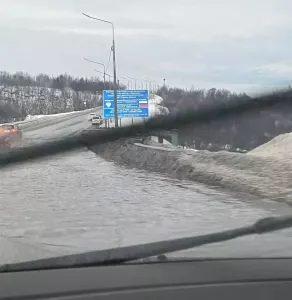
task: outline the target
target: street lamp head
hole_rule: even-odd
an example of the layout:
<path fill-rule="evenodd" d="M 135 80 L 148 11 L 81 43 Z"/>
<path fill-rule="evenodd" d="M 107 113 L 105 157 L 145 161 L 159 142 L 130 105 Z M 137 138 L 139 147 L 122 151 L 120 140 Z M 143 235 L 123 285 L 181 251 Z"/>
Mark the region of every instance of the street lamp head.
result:
<path fill-rule="evenodd" d="M 111 24 L 112 28 L 112 34 L 113 40 L 112 49 L 111 47 L 113 54 L 113 67 L 114 85 L 114 109 L 115 123 L 115 127 L 118 127 L 118 122 L 117 103 L 117 87 L 116 78 L 117 80 L 116 71 L 116 61 L 115 44 L 115 40 L 114 25 L 112 22 L 102 19 L 96 18 L 84 13 L 81 13 L 85 16 L 91 19 L 92 19 L 106 23 L 107 23 Z"/>
<path fill-rule="evenodd" d="M 91 19 L 99 21 L 106 23 L 111 24 L 113 29 L 114 29 L 114 24 L 112 22 L 102 19 L 90 16 L 90 15 L 83 13 L 82 12 L 83 15 Z"/>

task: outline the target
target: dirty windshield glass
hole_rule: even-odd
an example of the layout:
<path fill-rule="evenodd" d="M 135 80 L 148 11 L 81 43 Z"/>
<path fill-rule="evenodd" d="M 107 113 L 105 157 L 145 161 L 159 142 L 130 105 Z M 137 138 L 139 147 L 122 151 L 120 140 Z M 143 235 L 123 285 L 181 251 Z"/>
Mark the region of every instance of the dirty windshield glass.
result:
<path fill-rule="evenodd" d="M 13 164 L 13 160 L 0 170 L 0 205 L 1 209 L 0 264 L 108 248 L 117 247 L 210 233 L 251 224 L 260 218 L 291 214 L 291 133 L 292 123 L 290 102 L 281 103 L 281 98 L 291 99 L 292 68 L 290 47 L 291 3 L 287 0 L 256 1 L 242 0 L 125 1 L 63 0 L 2 1 L 0 13 L 1 62 L 0 71 L 0 122 L 3 128 L 18 126 L 22 131 L 9 141 L 1 136 L 0 143 L 0 158 L 11 152 L 36 147 L 48 143 L 49 150 L 54 148 L 52 143 L 67 138 L 79 137 L 83 134 L 104 134 L 118 128 L 140 124 L 148 125 L 152 117 L 173 117 L 173 125 L 179 114 L 215 107 L 246 102 L 263 95 L 280 99 L 277 105 L 224 116 L 214 113 L 212 119 L 194 118 L 195 123 L 184 126 L 177 125 L 106 142 L 96 139 L 97 144 L 84 143 L 73 150 Z M 171 254 L 173 256 L 208 257 L 287 256 L 291 253 L 291 229 L 259 236 L 251 236 Z M 283 98 L 279 93 L 283 90 L 287 91 Z"/>

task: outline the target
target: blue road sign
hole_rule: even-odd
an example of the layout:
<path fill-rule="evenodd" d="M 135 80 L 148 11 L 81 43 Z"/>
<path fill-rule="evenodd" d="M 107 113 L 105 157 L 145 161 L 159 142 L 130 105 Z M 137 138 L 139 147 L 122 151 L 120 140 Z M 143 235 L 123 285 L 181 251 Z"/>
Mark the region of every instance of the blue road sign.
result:
<path fill-rule="evenodd" d="M 117 100 L 118 118 L 134 118 L 149 117 L 148 101 L 149 102 L 149 90 L 117 90 Z M 103 90 L 103 112 L 104 118 L 114 118 L 114 90 Z"/>

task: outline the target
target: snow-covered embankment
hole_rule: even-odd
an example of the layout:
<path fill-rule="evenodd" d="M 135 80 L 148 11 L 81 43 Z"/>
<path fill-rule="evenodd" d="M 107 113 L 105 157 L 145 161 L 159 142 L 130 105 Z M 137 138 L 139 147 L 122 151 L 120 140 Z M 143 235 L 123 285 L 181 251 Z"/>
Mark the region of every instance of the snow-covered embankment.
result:
<path fill-rule="evenodd" d="M 158 143 L 156 147 L 138 144 L 132 144 L 125 140 L 92 147 L 92 150 L 105 158 L 128 166 L 166 174 L 168 176 L 200 182 L 213 186 L 218 186 L 236 192 L 262 197 L 269 199 L 292 203 L 292 164 L 287 164 L 286 160 L 282 158 L 257 156 L 252 153 L 248 154 L 235 153 L 224 151 L 219 152 L 199 151 L 196 152 L 188 151 L 178 148 L 160 147 Z"/>
<path fill-rule="evenodd" d="M 151 141 L 151 145 L 134 144 L 126 140 L 121 140 L 117 142 L 92 147 L 91 149 L 107 159 L 129 166 L 167 174 L 168 176 L 196 181 L 210 185 L 224 188 L 233 191 L 261 197 L 268 199 L 286 202 L 292 204 L 292 133 L 288 133 L 277 137 L 268 143 L 261 146 L 246 154 L 228 152 L 224 151 L 217 152 L 201 151 L 196 152 L 175 147 L 163 146 L 155 142 Z"/>

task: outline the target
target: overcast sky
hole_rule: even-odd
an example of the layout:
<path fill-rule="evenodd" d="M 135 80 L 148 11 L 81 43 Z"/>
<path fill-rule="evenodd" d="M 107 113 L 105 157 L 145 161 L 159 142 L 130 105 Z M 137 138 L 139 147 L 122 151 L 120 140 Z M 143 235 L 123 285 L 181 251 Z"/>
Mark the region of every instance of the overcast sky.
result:
<path fill-rule="evenodd" d="M 102 67 L 91 64 L 81 59 L 85 57 L 107 64 L 112 40 L 110 25 L 91 20 L 82 15 L 82 12 L 111 21 L 115 24 L 116 34 L 117 72 L 119 76 L 126 76 L 156 80 L 161 85 L 165 77 L 168 85 L 186 88 L 196 87 L 211 88 L 227 88 L 233 91 L 253 91 L 292 83 L 292 0 L 286 0 L 112 0 L 0 0 L 0 68 L 9 72 L 24 71 L 34 75 L 41 72 L 54 75 L 66 72 L 76 76 L 89 76 L 98 75 L 92 69 L 96 68 L 102 71 Z M 110 63 L 108 72 L 112 75 L 112 63 Z"/>

